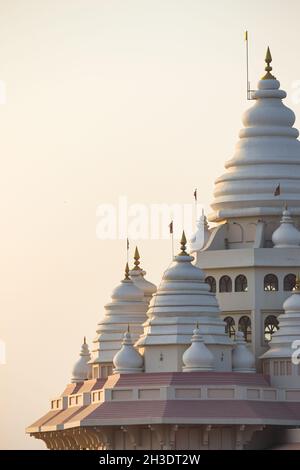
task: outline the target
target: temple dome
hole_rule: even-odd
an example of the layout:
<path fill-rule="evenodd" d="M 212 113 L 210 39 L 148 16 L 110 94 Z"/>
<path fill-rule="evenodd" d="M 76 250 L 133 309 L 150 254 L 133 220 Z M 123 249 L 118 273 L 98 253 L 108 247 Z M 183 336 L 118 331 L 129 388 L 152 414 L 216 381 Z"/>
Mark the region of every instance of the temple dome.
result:
<path fill-rule="evenodd" d="M 272 236 L 272 240 L 275 248 L 299 247 L 300 243 L 300 232 L 294 225 L 293 220 L 289 211 L 286 206 L 283 212 L 281 221 L 279 226 L 274 232 Z"/>
<path fill-rule="evenodd" d="M 191 340 L 192 344 L 184 353 L 182 358 L 184 366 L 183 369 L 184 372 L 203 371 L 213 370 L 214 361 L 214 357 L 205 344 L 203 338 L 200 334 L 200 331 L 197 324 L 197 328 L 193 331 L 193 335 Z"/>
<path fill-rule="evenodd" d="M 190 242 L 190 249 L 192 253 L 200 250 L 204 248 L 209 239 L 210 235 L 207 219 L 204 213 L 203 211 L 201 216 L 197 221 L 197 229 L 194 235 L 191 237 Z"/>
<path fill-rule="evenodd" d="M 91 362 L 96 363 L 112 363 L 113 358 L 116 353 L 120 349 L 125 328 L 129 325 L 133 341 L 138 339 L 143 330 L 142 325 L 147 318 L 148 300 L 145 299 L 143 291 L 135 285 L 133 281 L 129 278 L 129 268 L 127 262 L 125 273 L 125 277 L 117 287 L 112 291 L 112 301 L 105 305 L 105 310 L 104 317 L 99 321 L 97 329 L 97 336 L 94 341 L 95 347 L 93 351 L 93 358 Z"/>
<path fill-rule="evenodd" d="M 79 383 L 90 378 L 90 371 L 91 371 L 90 367 L 88 363 L 89 362 L 91 357 L 90 355 L 89 348 L 86 342 L 86 338 L 84 338 L 84 341 L 81 347 L 80 357 L 76 362 L 73 368 L 71 382 L 75 383 Z"/>
<path fill-rule="evenodd" d="M 124 335 L 121 349 L 117 352 L 113 359 L 114 368 L 113 373 L 116 374 L 133 373 L 137 373 L 142 372 L 143 368 L 143 358 L 133 346 L 129 329 Z"/>
<path fill-rule="evenodd" d="M 300 281 L 298 277 L 296 284 L 296 289 L 293 293 L 283 304 L 284 313 L 278 316 L 279 326 L 278 324 L 279 329 L 273 333 L 269 346 L 269 350 L 261 356 L 262 359 L 277 358 L 291 358 L 293 351 L 292 344 L 293 346 L 294 341 L 298 341 L 300 337 Z"/>
<path fill-rule="evenodd" d="M 295 116 L 293 112 L 283 104 L 282 99 L 286 97 L 286 92 L 279 89 L 280 85 L 279 81 L 269 75 L 258 82 L 258 90 L 251 94 L 256 103 L 243 114 L 243 123 L 245 127 L 239 133 L 240 140 L 237 144 L 233 158 L 226 163 L 226 172 L 215 181 L 214 199 L 212 205 L 213 212 L 208 219 L 212 221 L 221 221 L 232 217 L 263 216 L 280 215 L 283 200 L 281 195 L 274 197 L 274 191 L 279 184 L 283 195 L 293 214 L 300 215 L 300 143 L 298 139 L 299 131 L 294 128 Z"/>
<path fill-rule="evenodd" d="M 210 292 L 210 287 L 205 281 L 205 275 L 203 271 L 191 263 L 195 259 L 185 251 L 186 239 L 183 233 L 181 252 L 175 257 L 171 266 L 165 271 L 157 292 L 153 296 L 147 314 L 149 318 L 144 325 L 144 331 L 137 343 L 140 348 L 145 345 L 172 344 L 189 345 L 195 323 L 199 322 L 200 333 L 203 337 L 206 344 L 214 344 L 231 345 L 231 341 L 225 332 L 225 324 L 221 318 L 218 303 L 215 295 Z"/>
<path fill-rule="evenodd" d="M 254 355 L 247 346 L 243 333 L 237 330 L 236 335 L 235 346 L 232 353 L 232 368 L 234 372 L 252 373 L 256 372 L 255 365 L 255 359 Z"/>

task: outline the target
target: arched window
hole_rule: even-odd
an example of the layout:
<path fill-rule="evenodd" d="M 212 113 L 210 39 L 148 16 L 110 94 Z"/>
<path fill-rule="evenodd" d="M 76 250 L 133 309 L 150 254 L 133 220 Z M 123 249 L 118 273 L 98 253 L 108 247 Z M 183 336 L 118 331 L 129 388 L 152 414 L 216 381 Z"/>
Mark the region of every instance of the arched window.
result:
<path fill-rule="evenodd" d="M 270 315 L 266 317 L 264 323 L 264 337 L 265 341 L 269 342 L 271 340 L 273 333 L 279 329 L 279 323 L 277 317 L 274 315 Z"/>
<path fill-rule="evenodd" d="M 220 278 L 219 285 L 219 292 L 232 292 L 232 281 L 230 277 L 226 275 Z"/>
<path fill-rule="evenodd" d="M 289 274 L 284 277 L 284 291 L 291 291 L 295 288 L 296 282 L 296 275 L 294 274 Z"/>
<path fill-rule="evenodd" d="M 264 291 L 268 291 L 269 292 L 274 291 L 278 291 L 278 279 L 276 275 L 272 274 L 267 274 L 264 278 Z"/>
<path fill-rule="evenodd" d="M 251 321 L 250 317 L 246 316 L 242 316 L 239 321 L 239 323 L 238 327 L 239 331 L 243 332 L 246 342 L 251 342 L 251 336 L 252 332 L 251 325 Z"/>
<path fill-rule="evenodd" d="M 205 280 L 206 283 L 209 284 L 210 288 L 210 292 L 216 293 L 216 281 L 214 277 L 210 276 L 208 276 Z"/>
<path fill-rule="evenodd" d="M 227 333 L 229 337 L 234 337 L 235 335 L 235 322 L 233 318 L 231 317 L 226 317 L 224 320 L 225 324 L 226 324 L 225 328 L 225 332 Z"/>
<path fill-rule="evenodd" d="M 238 275 L 235 280 L 235 292 L 244 292 L 248 291 L 248 285 L 246 276 L 242 275 Z"/>

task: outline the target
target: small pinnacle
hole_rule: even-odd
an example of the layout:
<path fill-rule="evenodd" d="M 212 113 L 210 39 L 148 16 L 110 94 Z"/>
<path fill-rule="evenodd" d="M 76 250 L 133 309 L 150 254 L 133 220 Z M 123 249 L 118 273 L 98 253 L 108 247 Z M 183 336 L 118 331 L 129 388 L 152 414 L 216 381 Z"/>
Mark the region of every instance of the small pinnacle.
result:
<path fill-rule="evenodd" d="M 270 65 L 272 61 L 272 56 L 270 50 L 270 49 L 268 46 L 265 58 L 266 65 L 265 69 L 266 73 L 261 79 L 263 80 L 276 79 L 271 73 L 272 69 L 272 66 Z"/>
<path fill-rule="evenodd" d="M 139 268 L 140 262 L 140 257 L 138 249 L 138 248 L 136 245 L 134 256 L 134 265 L 135 265 L 133 269 L 136 270 L 141 270 L 140 266 Z"/>
<path fill-rule="evenodd" d="M 124 280 L 130 280 L 129 273 L 129 266 L 127 261 L 125 269 L 125 276 Z"/>
<path fill-rule="evenodd" d="M 186 239 L 185 232 L 183 231 L 181 240 L 180 244 L 181 242 L 181 253 L 180 251 L 179 256 L 188 256 L 188 253 L 186 251 L 186 245 L 187 241 Z"/>
<path fill-rule="evenodd" d="M 86 344 L 86 336 L 84 336 L 84 344 Z"/>

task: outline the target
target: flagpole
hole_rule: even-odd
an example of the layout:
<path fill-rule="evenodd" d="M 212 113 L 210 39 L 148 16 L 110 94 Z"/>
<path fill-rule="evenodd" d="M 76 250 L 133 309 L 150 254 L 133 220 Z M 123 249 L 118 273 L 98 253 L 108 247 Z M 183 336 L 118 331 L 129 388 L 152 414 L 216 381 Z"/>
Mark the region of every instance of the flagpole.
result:
<path fill-rule="evenodd" d="M 246 70 L 247 88 L 247 100 L 251 99 L 250 98 L 250 92 L 249 75 L 249 54 L 248 37 L 248 31 L 245 31 L 246 52 Z"/>
<path fill-rule="evenodd" d="M 171 241 L 172 255 L 172 261 L 174 258 L 174 245 L 173 228 L 173 220 L 172 220 L 169 225 L 169 229 L 171 237 Z"/>
<path fill-rule="evenodd" d="M 127 263 L 129 263 L 129 240 L 127 236 L 127 246 L 126 244 L 127 248 Z"/>
<path fill-rule="evenodd" d="M 198 204 L 197 191 L 197 187 L 194 191 L 195 208 L 195 227 L 197 224 L 197 212 Z"/>

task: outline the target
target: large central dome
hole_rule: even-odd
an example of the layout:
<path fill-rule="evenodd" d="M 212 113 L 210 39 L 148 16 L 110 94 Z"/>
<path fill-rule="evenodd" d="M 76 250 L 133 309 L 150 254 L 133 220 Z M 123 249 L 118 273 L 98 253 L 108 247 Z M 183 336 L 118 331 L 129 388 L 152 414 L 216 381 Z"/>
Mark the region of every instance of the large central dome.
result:
<path fill-rule="evenodd" d="M 287 202 L 290 209 L 294 214 L 300 214 L 300 143 L 298 139 L 299 133 L 293 126 L 295 122 L 295 114 L 283 104 L 282 99 L 286 97 L 286 92 L 279 89 L 280 83 L 268 72 L 258 83 L 258 89 L 251 94 L 256 103 L 244 113 L 243 118 L 244 127 L 239 134 L 240 139 L 237 144 L 234 157 L 225 164 L 226 172 L 216 180 L 212 206 L 213 212 L 208 219 L 212 221 L 220 221 L 233 217 L 253 217 L 279 215 L 282 211 L 283 202 Z M 278 196 L 273 195 L 277 187 Z M 265 70 L 271 70 L 269 64 Z"/>

